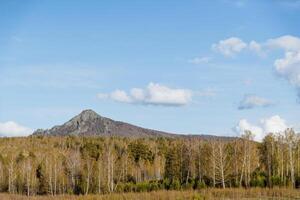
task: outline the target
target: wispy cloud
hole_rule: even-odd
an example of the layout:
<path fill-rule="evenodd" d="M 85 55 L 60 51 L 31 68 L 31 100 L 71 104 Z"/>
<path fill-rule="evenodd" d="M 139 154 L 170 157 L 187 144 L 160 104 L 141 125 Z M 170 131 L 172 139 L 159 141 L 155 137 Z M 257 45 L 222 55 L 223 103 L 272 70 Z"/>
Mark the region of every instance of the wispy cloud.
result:
<path fill-rule="evenodd" d="M 253 52 L 262 57 L 266 57 L 266 53 L 263 49 L 263 46 L 259 43 L 253 40 L 254 41 L 251 41 L 248 45 L 249 50 Z"/>
<path fill-rule="evenodd" d="M 1 79 L 0 86 L 8 87 L 12 86 L 23 87 L 30 87 L 53 88 L 57 89 L 76 88 L 80 87 L 89 88 L 99 88 L 99 85 L 97 81 L 101 78 L 101 74 L 96 71 L 93 67 L 83 66 L 56 64 L 51 65 L 29 66 L 7 68 L 1 70 L 0 79 Z"/>
<path fill-rule="evenodd" d="M 188 60 L 188 63 L 194 64 L 199 65 L 197 64 L 210 63 L 208 62 L 212 61 L 212 57 L 205 56 L 203 57 L 195 57 L 191 59 Z"/>
<path fill-rule="evenodd" d="M 266 107 L 274 104 L 269 100 L 265 98 L 257 96 L 258 95 L 245 95 L 240 104 L 238 108 L 238 109 L 242 110 L 246 109 L 250 109 L 258 107 Z"/>

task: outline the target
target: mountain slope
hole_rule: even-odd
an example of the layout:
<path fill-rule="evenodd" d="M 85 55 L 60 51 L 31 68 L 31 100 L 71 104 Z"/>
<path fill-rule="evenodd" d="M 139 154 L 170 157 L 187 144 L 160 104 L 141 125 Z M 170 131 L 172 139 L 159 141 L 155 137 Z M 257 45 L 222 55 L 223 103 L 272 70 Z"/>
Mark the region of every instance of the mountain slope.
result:
<path fill-rule="evenodd" d="M 191 135 L 175 134 L 144 128 L 140 127 L 127 123 L 113 120 L 99 115 L 92 110 L 85 110 L 81 112 L 81 113 L 62 125 L 54 126 L 53 128 L 44 130 L 43 129 L 39 129 L 34 132 L 33 135 L 44 135 L 63 136 L 67 135 L 90 136 L 110 136 L 133 137 L 176 137 L 189 138 L 191 139 L 195 138 L 199 138 L 207 140 L 231 140 L 235 137 L 218 136 L 210 135 Z"/>
<path fill-rule="evenodd" d="M 89 136 L 93 135 L 102 136 L 113 136 L 111 135 L 130 137 L 145 137 L 166 136 L 171 137 L 177 135 L 159 131 L 142 128 L 137 126 L 126 123 L 113 120 L 99 115 L 92 110 L 85 110 L 73 118 L 69 121 L 62 125 L 58 126 L 54 126 L 53 128 L 45 130 L 39 129 L 34 132 L 33 135 L 78 135 Z"/>

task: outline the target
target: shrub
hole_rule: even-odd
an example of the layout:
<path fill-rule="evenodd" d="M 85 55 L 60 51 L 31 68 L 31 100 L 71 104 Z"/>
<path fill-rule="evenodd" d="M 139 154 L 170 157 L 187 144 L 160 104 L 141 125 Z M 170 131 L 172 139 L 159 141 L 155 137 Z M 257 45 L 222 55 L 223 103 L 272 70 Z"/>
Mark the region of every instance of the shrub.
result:
<path fill-rule="evenodd" d="M 163 180 L 162 184 L 163 188 L 161 189 L 165 189 L 169 190 L 170 188 L 171 183 L 169 179 L 167 179 L 167 178 Z"/>
<path fill-rule="evenodd" d="M 150 187 L 149 183 L 145 182 L 139 182 L 141 183 L 137 183 L 136 186 L 136 192 L 146 192 L 151 190 L 149 189 Z"/>
<path fill-rule="evenodd" d="M 252 175 L 250 182 L 250 186 L 253 187 L 266 187 L 267 183 L 267 179 L 266 174 L 258 169 L 257 170 L 256 169 Z"/>
<path fill-rule="evenodd" d="M 250 182 L 250 186 L 255 187 L 265 187 L 266 185 L 266 177 L 265 177 L 261 175 L 257 175 L 257 176 L 252 178 Z"/>
<path fill-rule="evenodd" d="M 206 185 L 204 181 L 202 181 L 198 180 L 195 185 L 195 189 L 202 189 L 206 188 Z"/>
<path fill-rule="evenodd" d="M 160 189 L 159 183 L 156 181 L 152 182 L 150 182 L 150 191 L 156 191 Z"/>
<path fill-rule="evenodd" d="M 170 185 L 170 189 L 173 190 L 179 190 L 181 187 L 180 181 L 177 179 L 173 179 Z"/>
<path fill-rule="evenodd" d="M 272 185 L 275 186 L 281 186 L 282 184 L 281 180 L 279 176 L 272 176 L 271 179 Z"/>

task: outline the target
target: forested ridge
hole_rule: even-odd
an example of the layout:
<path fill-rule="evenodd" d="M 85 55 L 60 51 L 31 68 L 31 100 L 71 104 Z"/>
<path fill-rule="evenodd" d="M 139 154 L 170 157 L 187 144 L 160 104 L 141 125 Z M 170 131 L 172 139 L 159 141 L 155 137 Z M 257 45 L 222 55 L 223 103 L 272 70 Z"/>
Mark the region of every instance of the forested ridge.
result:
<path fill-rule="evenodd" d="M 253 134 L 247 130 L 241 138 L 227 140 L 215 139 L 208 140 L 197 138 L 169 138 L 165 137 L 149 138 L 111 137 L 57 136 L 35 136 L 15 138 L 0 138 L 0 191 L 11 193 L 29 195 L 87 194 L 100 194 L 116 192 L 140 192 L 160 190 L 200 189 L 210 187 L 226 188 L 233 187 L 300 187 L 300 141 L 298 135 L 291 129 L 287 129 L 284 133 L 267 135 L 261 143 L 252 141 Z"/>

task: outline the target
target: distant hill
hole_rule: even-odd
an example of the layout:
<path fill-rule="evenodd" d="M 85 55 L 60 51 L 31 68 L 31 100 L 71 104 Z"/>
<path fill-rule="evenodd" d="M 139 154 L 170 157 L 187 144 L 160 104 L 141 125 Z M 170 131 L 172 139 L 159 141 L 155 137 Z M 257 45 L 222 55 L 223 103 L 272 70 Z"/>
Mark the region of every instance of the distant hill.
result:
<path fill-rule="evenodd" d="M 209 135 L 186 135 L 174 134 L 155 130 L 139 127 L 128 123 L 117 121 L 101 116 L 92 110 L 85 110 L 81 112 L 81 113 L 62 125 L 54 126 L 53 128 L 44 130 L 43 129 L 39 129 L 34 132 L 33 135 L 44 135 L 63 136 L 67 135 L 90 136 L 111 136 L 134 137 L 180 137 L 193 138 L 198 137 L 205 139 L 233 139 L 230 137 L 221 137 Z"/>
<path fill-rule="evenodd" d="M 71 135 L 92 136 L 96 135 L 99 136 L 111 136 L 116 135 L 114 136 L 137 137 L 147 137 L 164 136 L 171 137 L 175 135 L 169 133 L 143 128 L 137 126 L 122 122 L 113 120 L 99 115 L 92 110 L 84 110 L 78 115 L 73 118 L 64 124 L 63 125 L 55 126 L 53 128 L 45 130 L 39 129 L 34 132 L 33 135 L 57 135 L 55 136 L 64 135 Z"/>

